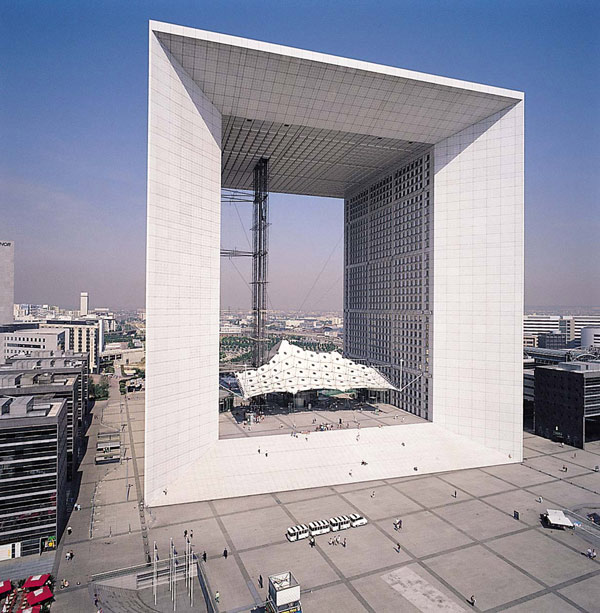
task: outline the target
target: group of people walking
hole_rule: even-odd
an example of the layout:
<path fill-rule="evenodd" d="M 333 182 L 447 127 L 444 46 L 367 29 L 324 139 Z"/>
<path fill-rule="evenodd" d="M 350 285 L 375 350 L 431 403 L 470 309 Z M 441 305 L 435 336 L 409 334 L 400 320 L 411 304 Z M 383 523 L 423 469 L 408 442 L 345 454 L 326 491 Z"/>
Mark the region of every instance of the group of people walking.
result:
<path fill-rule="evenodd" d="M 335 537 L 330 537 L 329 541 L 329 545 L 340 545 L 340 544 L 344 547 L 346 547 L 347 543 L 347 539 L 346 538 L 340 539 L 342 538 L 338 535 Z"/>

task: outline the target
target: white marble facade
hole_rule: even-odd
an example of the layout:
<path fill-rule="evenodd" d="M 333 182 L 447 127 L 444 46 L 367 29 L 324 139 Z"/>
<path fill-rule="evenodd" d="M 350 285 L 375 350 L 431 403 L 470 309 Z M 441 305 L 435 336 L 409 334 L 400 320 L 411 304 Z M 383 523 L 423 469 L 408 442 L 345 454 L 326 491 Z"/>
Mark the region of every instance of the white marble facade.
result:
<path fill-rule="evenodd" d="M 520 349 L 523 267 L 523 93 L 162 23 L 150 22 L 147 230 L 147 332 L 145 502 L 157 505 L 344 482 L 347 462 L 354 462 L 356 453 L 343 451 L 344 436 L 335 438 L 340 447 L 333 455 L 324 439 L 300 448 L 288 444 L 289 436 L 268 438 L 278 461 L 266 465 L 248 451 L 254 444 L 242 439 L 223 441 L 218 440 L 218 416 L 220 187 L 250 189 L 252 168 L 260 156 L 269 157 L 271 191 L 343 198 L 372 183 L 376 175 L 430 150 L 433 158 L 433 319 L 429 424 L 373 429 L 363 450 L 378 457 L 364 479 L 408 475 L 420 461 L 423 471 L 450 470 L 463 467 L 514 461 L 521 459 L 521 370 Z M 396 444 L 409 436 L 415 443 L 410 461 L 397 457 Z M 243 472 L 229 470 L 237 455 L 244 460 Z M 483 337 L 495 339 L 488 347 Z"/>

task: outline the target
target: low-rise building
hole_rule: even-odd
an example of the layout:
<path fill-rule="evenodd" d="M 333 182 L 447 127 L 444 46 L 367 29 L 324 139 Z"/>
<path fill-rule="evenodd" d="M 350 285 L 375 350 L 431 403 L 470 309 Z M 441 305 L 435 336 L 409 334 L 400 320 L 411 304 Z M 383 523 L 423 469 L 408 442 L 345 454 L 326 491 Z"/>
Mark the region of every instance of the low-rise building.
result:
<path fill-rule="evenodd" d="M 84 431 L 89 424 L 91 406 L 89 401 L 90 393 L 90 382 L 89 355 L 85 353 L 77 353 L 69 351 L 41 351 L 34 351 L 29 355 L 15 355 L 8 359 L 6 364 L 0 368 L 0 373 L 7 372 L 17 373 L 25 371 L 48 372 L 67 375 L 80 375 L 80 392 L 78 420 L 80 428 Z"/>
<path fill-rule="evenodd" d="M 85 352 L 89 353 L 90 357 L 90 370 L 95 373 L 99 371 L 100 359 L 100 355 L 103 351 L 104 337 L 104 326 L 102 320 L 96 319 L 89 319 L 67 320 L 58 319 L 56 320 L 48 320 L 40 324 L 40 328 L 63 328 L 69 332 L 65 340 L 65 349 L 78 353 Z"/>
<path fill-rule="evenodd" d="M 44 329 L 39 329 L 36 325 L 28 327 L 11 326 L 12 330 L 8 331 L 0 332 L 0 364 L 4 363 L 12 357 L 16 355 L 29 355 L 34 351 L 40 350 L 57 351 L 65 350 L 65 345 L 68 334 L 64 328 Z"/>
<path fill-rule="evenodd" d="M 589 362 L 572 362 L 562 363 L 555 366 L 542 366 L 535 369 L 534 401 L 535 405 L 535 433 L 546 438 L 563 441 L 567 444 L 580 448 L 584 448 L 586 427 L 586 421 L 600 419 L 600 360 Z"/>
<path fill-rule="evenodd" d="M 600 326 L 588 326 L 581 329 L 581 347 L 584 348 L 596 347 L 600 348 Z"/>
<path fill-rule="evenodd" d="M 0 396 L 18 397 L 23 396 L 34 396 L 36 400 L 43 399 L 49 402 L 59 399 L 66 401 L 67 421 L 66 439 L 67 443 L 67 474 L 70 480 L 74 475 L 77 469 L 82 451 L 82 440 L 79 422 L 80 377 L 76 374 L 67 375 L 49 372 L 24 371 L 0 373 Z"/>
<path fill-rule="evenodd" d="M 537 347 L 548 349 L 562 349 L 567 347 L 569 339 L 567 333 L 554 331 L 552 332 L 542 332 L 537 335 Z"/>
<path fill-rule="evenodd" d="M 55 547 L 63 531 L 66 519 L 67 439 L 67 408 L 65 399 L 42 399 L 29 396 L 15 398 L 0 397 L 0 469 L 2 477 L 0 481 L 0 560 L 20 557 L 29 554 L 37 554 Z"/>

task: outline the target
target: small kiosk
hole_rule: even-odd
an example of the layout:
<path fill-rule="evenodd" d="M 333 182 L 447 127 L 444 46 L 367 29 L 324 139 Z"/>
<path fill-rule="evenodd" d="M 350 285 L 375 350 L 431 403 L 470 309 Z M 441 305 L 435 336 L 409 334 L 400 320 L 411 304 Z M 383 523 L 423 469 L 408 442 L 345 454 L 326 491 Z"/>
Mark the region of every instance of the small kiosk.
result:
<path fill-rule="evenodd" d="M 268 596 L 266 603 L 266 613 L 301 613 L 300 591 L 300 587 L 290 571 L 269 576 Z"/>

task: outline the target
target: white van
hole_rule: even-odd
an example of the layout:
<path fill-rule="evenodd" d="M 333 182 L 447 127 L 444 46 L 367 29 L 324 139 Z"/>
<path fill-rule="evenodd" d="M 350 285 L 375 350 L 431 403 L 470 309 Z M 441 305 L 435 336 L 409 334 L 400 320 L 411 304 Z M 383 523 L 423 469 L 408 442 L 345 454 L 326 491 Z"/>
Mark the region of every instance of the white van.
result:
<path fill-rule="evenodd" d="M 352 527 L 357 527 L 368 524 L 367 519 L 362 516 L 358 514 L 352 514 L 349 516 L 350 522 Z"/>
<path fill-rule="evenodd" d="M 298 525 L 288 528 L 286 534 L 286 538 L 291 542 L 292 542 L 306 538 L 308 538 L 309 534 L 309 528 L 305 525 Z"/>
<path fill-rule="evenodd" d="M 311 536 L 315 536 L 323 534 L 330 532 L 330 526 L 327 520 L 317 520 L 308 524 L 309 531 Z"/>
<path fill-rule="evenodd" d="M 351 522 L 349 516 L 340 516 L 334 517 L 329 519 L 329 523 L 331 527 L 331 531 L 336 531 L 343 530 L 347 529 L 351 527 Z"/>

